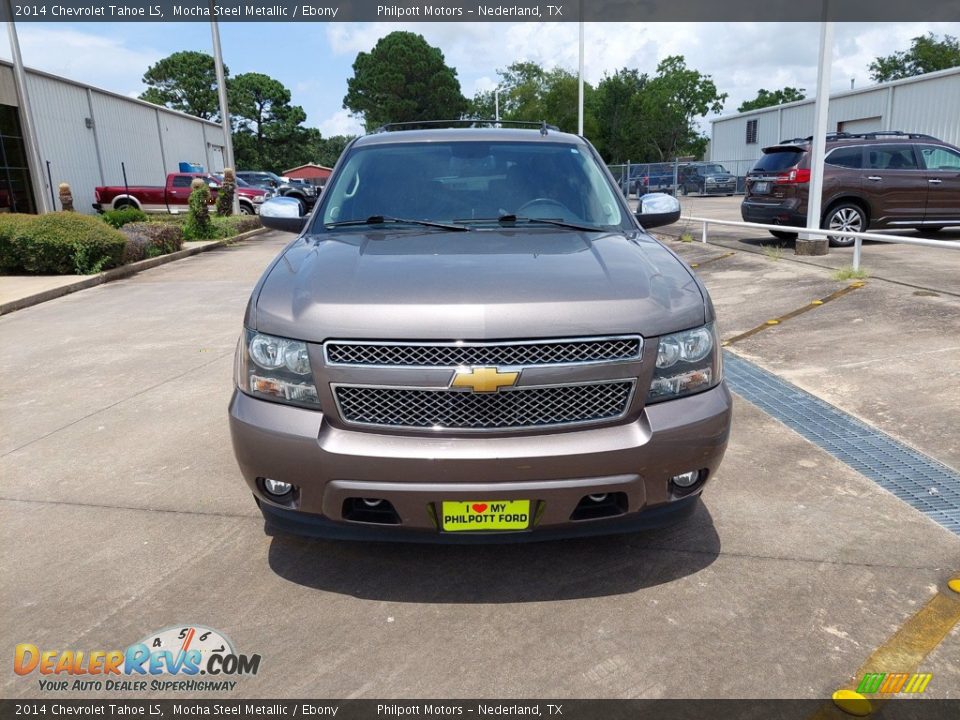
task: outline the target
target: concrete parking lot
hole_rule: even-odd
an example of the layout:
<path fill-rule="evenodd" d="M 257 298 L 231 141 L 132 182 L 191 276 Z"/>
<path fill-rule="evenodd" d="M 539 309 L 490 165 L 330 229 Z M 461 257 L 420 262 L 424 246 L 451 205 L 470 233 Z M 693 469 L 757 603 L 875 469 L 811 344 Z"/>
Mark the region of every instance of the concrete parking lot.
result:
<path fill-rule="evenodd" d="M 726 458 L 692 521 L 662 532 L 517 546 L 464 547 L 337 543 L 268 535 L 234 463 L 226 419 L 235 346 L 249 290 L 289 236 L 269 234 L 0 317 L 0 366 L 8 380 L 0 392 L 4 432 L 0 440 L 2 648 L 28 641 L 44 648 L 120 649 L 163 627 L 193 622 L 221 630 L 242 652 L 262 654 L 260 674 L 241 680 L 229 697 L 823 697 L 851 682 L 866 662 L 960 572 L 960 537 L 741 397 L 736 397 L 734 428 Z M 730 345 L 728 349 L 954 469 L 959 468 L 960 373 L 953 358 L 960 347 L 960 298 L 956 283 L 960 252 L 944 253 L 938 277 L 918 287 L 878 279 Z M 849 285 L 832 280 L 830 268 L 764 256 L 747 236 L 707 246 L 669 238 L 664 242 L 694 265 L 712 293 L 724 338 L 734 338 Z M 960 628 L 951 624 L 920 659 L 918 670 L 934 674 L 925 696 L 960 698 Z M 5 674 L 0 681 L 3 697 L 38 697 L 37 679 Z M 870 247 L 864 265 L 880 267 L 881 255 L 901 248 Z"/>

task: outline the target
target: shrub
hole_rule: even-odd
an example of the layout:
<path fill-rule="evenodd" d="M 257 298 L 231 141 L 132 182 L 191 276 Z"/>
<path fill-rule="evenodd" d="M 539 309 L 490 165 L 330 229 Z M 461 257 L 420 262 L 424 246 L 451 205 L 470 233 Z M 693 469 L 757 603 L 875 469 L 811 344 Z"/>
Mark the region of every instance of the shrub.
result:
<path fill-rule="evenodd" d="M 187 220 L 184 227 L 184 235 L 187 239 L 196 240 L 212 239 L 215 235 L 209 212 L 210 190 L 202 179 L 196 178 L 192 184 L 192 190 L 189 200 L 189 209 L 187 215 Z"/>
<path fill-rule="evenodd" d="M 216 206 L 216 214 L 219 216 L 231 216 L 233 213 L 233 203 L 236 186 L 234 170 L 231 168 L 225 168 L 223 175 L 224 178 L 217 195 Z"/>
<path fill-rule="evenodd" d="M 218 237 L 225 238 L 244 233 L 262 227 L 259 217 L 247 215 L 241 215 L 222 218 L 214 218 L 214 224 Z"/>
<path fill-rule="evenodd" d="M 109 227 L 96 218 L 71 212 L 56 212 L 40 216 L 0 216 L 0 237 L 7 239 L 1 242 L 4 268 L 34 274 L 90 274 L 117 266 L 122 262 L 126 239 L 118 230 Z"/>
<path fill-rule="evenodd" d="M 143 222 L 147 220 L 147 214 L 135 207 L 127 206 L 117 209 L 104 212 L 101 216 L 102 220 L 111 226 L 118 229 L 129 223 L 136 222 Z"/>
<path fill-rule="evenodd" d="M 184 237 L 184 230 L 176 224 L 144 222 L 142 223 L 132 223 L 125 226 L 122 231 L 128 238 L 137 236 L 147 238 L 151 249 L 146 250 L 147 257 L 171 253 L 182 249 Z"/>
<path fill-rule="evenodd" d="M 16 252 L 16 238 L 20 236 L 24 230 L 37 216 L 25 214 L 0 214 L 0 272 L 14 272 L 19 269 L 19 262 Z"/>

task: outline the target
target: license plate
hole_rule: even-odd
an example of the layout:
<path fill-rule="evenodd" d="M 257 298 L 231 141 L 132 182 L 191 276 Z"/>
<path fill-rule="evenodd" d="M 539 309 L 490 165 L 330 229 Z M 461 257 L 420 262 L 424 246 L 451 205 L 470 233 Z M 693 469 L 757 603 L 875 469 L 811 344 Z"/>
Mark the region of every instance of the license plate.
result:
<path fill-rule="evenodd" d="M 763 181 L 761 182 L 755 182 L 752 187 L 752 192 L 755 194 L 768 194 L 770 191 L 770 183 L 767 181 Z"/>
<path fill-rule="evenodd" d="M 507 500 L 491 501 L 442 501 L 441 528 L 446 532 L 496 530 L 526 530 L 530 525 L 530 500 Z"/>

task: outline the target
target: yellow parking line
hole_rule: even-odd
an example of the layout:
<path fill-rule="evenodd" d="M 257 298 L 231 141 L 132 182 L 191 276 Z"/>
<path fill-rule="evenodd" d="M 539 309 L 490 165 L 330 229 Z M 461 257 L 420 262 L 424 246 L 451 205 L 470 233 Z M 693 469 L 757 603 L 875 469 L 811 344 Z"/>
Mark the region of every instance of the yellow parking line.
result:
<path fill-rule="evenodd" d="M 810 720 L 835 720 L 852 716 L 867 716 L 876 710 L 886 698 L 867 698 L 854 691 L 863 675 L 875 673 L 890 673 L 911 674 L 916 672 L 922 662 L 943 640 L 960 621 L 960 593 L 953 589 L 955 584 L 960 588 L 960 578 L 955 578 L 947 582 L 951 592 L 939 592 L 927 603 L 904 623 L 891 637 L 871 654 L 855 674 L 853 682 L 839 689 L 833 696 L 833 702 L 825 704 L 812 716 Z"/>
<path fill-rule="evenodd" d="M 745 332 L 723 341 L 722 346 L 728 346 L 752 336 L 766 329 L 780 324 L 785 320 L 791 319 L 865 286 L 865 282 L 855 282 L 823 298 L 814 300 L 808 304 L 779 317 L 768 320 L 762 324 Z"/>
<path fill-rule="evenodd" d="M 712 258 L 710 258 L 698 263 L 691 263 L 690 266 L 692 268 L 697 268 L 737 254 L 734 252 L 729 252 Z"/>

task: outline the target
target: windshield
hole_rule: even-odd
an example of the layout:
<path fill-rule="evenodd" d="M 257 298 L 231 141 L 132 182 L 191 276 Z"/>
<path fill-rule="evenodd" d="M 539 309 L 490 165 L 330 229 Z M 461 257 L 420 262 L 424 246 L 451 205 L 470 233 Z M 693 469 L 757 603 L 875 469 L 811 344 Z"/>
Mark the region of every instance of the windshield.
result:
<path fill-rule="evenodd" d="M 478 226 L 503 220 L 544 219 L 595 227 L 619 225 L 622 221 L 620 205 L 596 160 L 584 149 L 570 144 L 539 142 L 450 141 L 375 145 L 354 149 L 324 192 L 325 202 L 320 221 L 324 225 L 360 222 L 372 217 L 396 218 Z"/>

